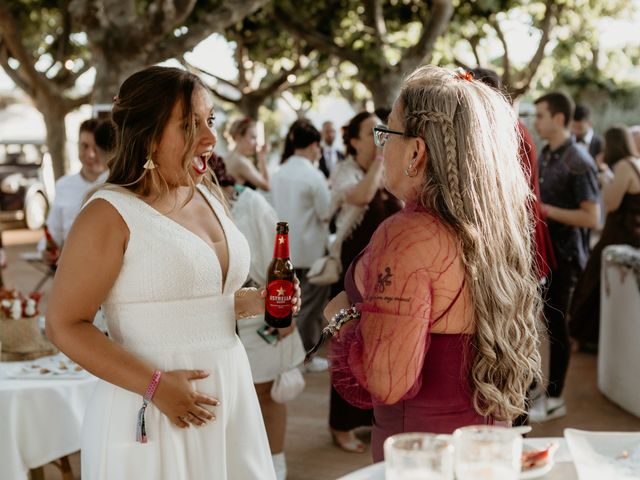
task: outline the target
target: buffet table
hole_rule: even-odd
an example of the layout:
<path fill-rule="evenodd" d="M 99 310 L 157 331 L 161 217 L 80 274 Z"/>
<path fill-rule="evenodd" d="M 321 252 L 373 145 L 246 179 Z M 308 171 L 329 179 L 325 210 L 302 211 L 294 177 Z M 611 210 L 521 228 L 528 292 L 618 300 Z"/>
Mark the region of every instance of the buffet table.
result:
<path fill-rule="evenodd" d="M 63 354 L 25 362 L 0 362 L 0 454 L 1 478 L 9 480 L 26 480 L 30 469 L 34 469 L 79 450 L 81 427 L 86 406 L 97 383 L 97 379 L 84 371 L 76 370 L 74 365 Z M 69 365 L 67 373 L 59 368 Z"/>

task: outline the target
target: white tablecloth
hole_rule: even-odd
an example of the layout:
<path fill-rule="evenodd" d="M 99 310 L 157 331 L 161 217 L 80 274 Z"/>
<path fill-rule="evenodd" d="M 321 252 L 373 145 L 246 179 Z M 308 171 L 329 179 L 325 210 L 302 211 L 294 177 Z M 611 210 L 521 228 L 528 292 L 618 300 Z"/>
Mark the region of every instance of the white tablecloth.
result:
<path fill-rule="evenodd" d="M 555 465 L 549 473 L 538 478 L 541 480 L 577 480 L 577 474 L 566 442 L 564 438 L 557 438 L 527 438 L 523 440 L 526 444 L 536 448 L 544 448 L 551 442 L 558 442 L 559 448 L 554 457 Z M 337 480 L 384 480 L 385 476 L 384 471 L 384 462 L 380 462 L 356 471 L 342 477 Z"/>
<path fill-rule="evenodd" d="M 0 362 L 0 479 L 5 480 L 27 480 L 29 469 L 41 466 L 56 459 L 80 450 L 80 432 L 86 405 L 97 383 L 97 379 L 86 373 L 79 378 L 65 379 L 10 379 L 9 376 L 26 364 L 48 362 L 51 357 L 26 362 Z M 54 357 L 56 362 L 67 357 L 59 355 Z"/>

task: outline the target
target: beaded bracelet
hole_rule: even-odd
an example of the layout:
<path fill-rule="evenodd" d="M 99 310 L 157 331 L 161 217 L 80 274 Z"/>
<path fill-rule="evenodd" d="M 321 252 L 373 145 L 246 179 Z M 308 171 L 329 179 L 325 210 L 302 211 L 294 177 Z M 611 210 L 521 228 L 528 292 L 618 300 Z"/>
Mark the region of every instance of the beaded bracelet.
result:
<path fill-rule="evenodd" d="M 147 443 L 146 427 L 145 420 L 145 411 L 148 404 L 152 399 L 159 384 L 162 372 L 156 369 L 153 373 L 152 378 L 143 396 L 143 404 L 138 413 L 137 421 L 136 438 L 137 442 L 142 443 Z"/>
<path fill-rule="evenodd" d="M 357 310 L 355 306 L 351 306 L 350 308 L 346 309 L 342 309 L 337 313 L 333 316 L 331 320 L 325 328 L 331 336 L 334 336 L 340 329 L 343 324 L 353 319 L 360 319 L 361 314 L 359 310 Z"/>
<path fill-rule="evenodd" d="M 332 317 L 327 326 L 322 331 L 320 338 L 317 342 L 307 353 L 305 359 L 305 364 L 309 362 L 317 352 L 325 341 L 330 337 L 333 337 L 340 329 L 344 324 L 353 319 L 360 319 L 361 315 L 360 311 L 354 306 L 347 309 L 342 309 Z"/>

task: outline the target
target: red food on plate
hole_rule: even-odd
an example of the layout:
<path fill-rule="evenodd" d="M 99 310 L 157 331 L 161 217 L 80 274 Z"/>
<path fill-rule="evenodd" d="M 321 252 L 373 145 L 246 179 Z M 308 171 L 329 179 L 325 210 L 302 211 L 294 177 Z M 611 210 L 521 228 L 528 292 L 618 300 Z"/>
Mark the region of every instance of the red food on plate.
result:
<path fill-rule="evenodd" d="M 546 448 L 542 449 L 529 449 L 523 450 L 521 459 L 522 469 L 524 471 L 536 468 L 542 467 L 548 464 L 550 460 L 550 453 L 555 444 L 549 444 Z"/>

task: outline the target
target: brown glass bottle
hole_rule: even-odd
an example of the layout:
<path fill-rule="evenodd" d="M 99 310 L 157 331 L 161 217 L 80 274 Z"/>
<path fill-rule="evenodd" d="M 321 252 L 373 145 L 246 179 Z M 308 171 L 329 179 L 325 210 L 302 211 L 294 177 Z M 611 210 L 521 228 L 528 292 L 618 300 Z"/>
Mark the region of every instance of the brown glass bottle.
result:
<path fill-rule="evenodd" d="M 267 295 L 265 301 L 265 322 L 270 326 L 276 328 L 285 328 L 291 325 L 292 317 L 292 306 L 291 301 L 294 294 L 294 268 L 290 259 L 288 233 L 289 230 L 287 222 L 278 222 L 277 227 L 273 259 L 270 265 L 267 274 Z"/>

